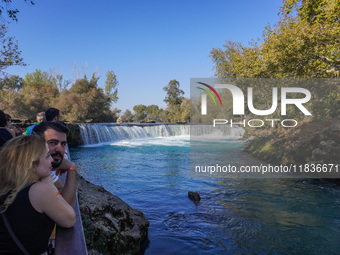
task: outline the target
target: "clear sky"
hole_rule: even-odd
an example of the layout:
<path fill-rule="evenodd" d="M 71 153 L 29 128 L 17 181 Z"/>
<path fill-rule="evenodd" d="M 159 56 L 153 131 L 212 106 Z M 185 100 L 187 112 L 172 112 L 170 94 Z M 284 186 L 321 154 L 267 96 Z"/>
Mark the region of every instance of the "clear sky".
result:
<path fill-rule="evenodd" d="M 58 73 L 63 73 L 65 80 L 85 74 L 90 78 L 94 71 L 102 75 L 98 83 L 100 87 L 104 87 L 106 71 L 112 70 L 116 73 L 119 84 L 118 89 L 119 100 L 113 106 L 124 111 L 138 104 L 150 105 L 155 104 L 165 108 L 163 87 L 173 79 L 177 79 L 185 93 L 184 97 L 190 97 L 190 78 L 208 78 L 214 75 L 213 64 L 208 55 L 213 48 L 220 48 L 228 39 L 246 44 L 250 41 L 261 37 L 265 26 L 275 24 L 278 19 L 278 13 L 283 0 L 128 0 L 34 0 L 35 6 L 29 5 L 22 0 L 16 0 L 13 6 L 19 9 L 18 22 L 9 24 L 9 34 L 17 38 L 24 62 L 29 65 L 25 67 L 11 67 L 6 70 L 11 74 L 16 74 L 22 77 L 39 69 L 46 72 L 53 68 Z M 72 75 L 72 66 L 77 68 Z"/>

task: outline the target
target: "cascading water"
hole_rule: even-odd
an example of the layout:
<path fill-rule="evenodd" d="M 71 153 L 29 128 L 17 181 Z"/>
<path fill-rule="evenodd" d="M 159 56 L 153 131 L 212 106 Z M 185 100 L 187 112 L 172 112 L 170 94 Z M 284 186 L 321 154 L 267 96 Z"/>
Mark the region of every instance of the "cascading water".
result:
<path fill-rule="evenodd" d="M 115 124 L 93 123 L 87 124 L 79 123 L 78 125 L 80 130 L 84 145 L 98 144 L 126 140 L 141 139 L 151 137 L 163 137 L 182 136 L 201 137 L 212 137 L 219 135 L 227 139 L 237 139 L 242 137 L 244 133 L 244 129 L 235 127 L 232 128 L 226 125 L 217 127 L 215 128 L 210 125 L 198 125 L 176 124 L 135 124 L 121 125 Z"/>
<path fill-rule="evenodd" d="M 80 130 L 84 145 L 103 143 L 124 140 L 143 138 L 145 138 L 149 136 L 142 127 L 138 126 L 124 126 L 112 124 L 106 124 L 97 123 L 93 124 L 78 124 Z"/>

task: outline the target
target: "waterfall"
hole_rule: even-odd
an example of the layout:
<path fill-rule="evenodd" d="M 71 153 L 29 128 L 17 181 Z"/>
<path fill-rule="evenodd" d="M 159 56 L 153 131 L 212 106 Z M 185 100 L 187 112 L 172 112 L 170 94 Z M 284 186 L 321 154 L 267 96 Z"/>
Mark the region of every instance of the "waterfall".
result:
<path fill-rule="evenodd" d="M 90 123 L 92 124 L 78 124 L 83 141 L 83 145 L 94 144 L 124 140 L 143 138 L 145 138 L 149 136 L 142 127 L 138 126 L 123 126 L 112 124 Z"/>
<path fill-rule="evenodd" d="M 120 125 L 111 123 L 91 123 L 87 124 L 81 123 L 78 124 L 83 142 L 84 146 L 85 145 L 114 142 L 119 141 L 126 140 L 141 139 L 151 137 L 164 137 L 179 136 L 204 137 L 214 137 L 221 136 L 224 138 L 241 138 L 245 131 L 241 128 L 232 128 L 225 125 L 213 129 L 212 125 L 197 125 L 175 124 L 124 124 Z"/>

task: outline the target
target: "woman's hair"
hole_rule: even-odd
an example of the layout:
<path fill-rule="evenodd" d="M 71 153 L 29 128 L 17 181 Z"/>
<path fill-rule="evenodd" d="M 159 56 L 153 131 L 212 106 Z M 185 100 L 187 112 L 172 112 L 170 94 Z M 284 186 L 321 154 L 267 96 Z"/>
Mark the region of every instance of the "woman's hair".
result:
<path fill-rule="evenodd" d="M 38 166 L 40 158 L 46 148 L 45 141 L 41 136 L 35 135 L 28 135 L 26 136 L 19 136 L 8 141 L 3 147 L 0 153 L 0 206 L 2 211 L 6 210 L 9 205 L 13 203 L 19 191 L 29 184 L 38 181 L 34 175 L 35 169 Z"/>

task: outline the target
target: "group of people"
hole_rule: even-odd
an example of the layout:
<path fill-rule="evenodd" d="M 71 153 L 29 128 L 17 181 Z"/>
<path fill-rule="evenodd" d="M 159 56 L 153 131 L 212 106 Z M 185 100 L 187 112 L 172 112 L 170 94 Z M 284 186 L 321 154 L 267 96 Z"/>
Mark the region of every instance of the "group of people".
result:
<path fill-rule="evenodd" d="M 73 208 L 76 192 L 76 165 L 66 157 L 67 135 L 69 131 L 66 125 L 60 122 L 60 114 L 58 109 L 50 108 L 49 110 L 37 114 L 37 124 L 28 128 L 24 134 L 12 133 L 4 112 L 0 111 L 0 232 L 0 254 L 46 254 L 49 239 L 55 224 L 68 228 L 74 226 L 76 217 Z M 65 185 L 60 181 L 58 176 L 67 172 Z"/>

